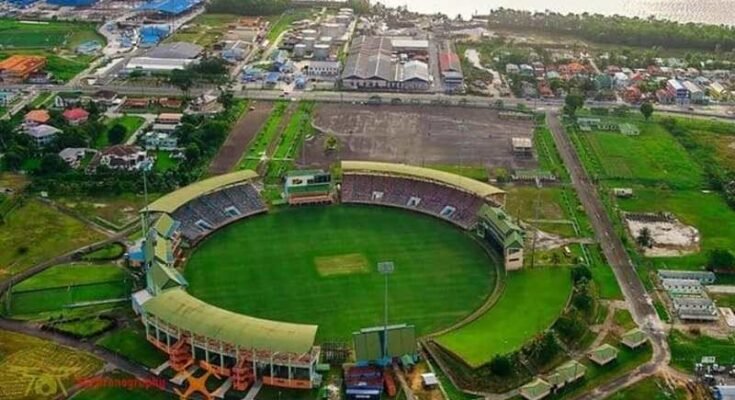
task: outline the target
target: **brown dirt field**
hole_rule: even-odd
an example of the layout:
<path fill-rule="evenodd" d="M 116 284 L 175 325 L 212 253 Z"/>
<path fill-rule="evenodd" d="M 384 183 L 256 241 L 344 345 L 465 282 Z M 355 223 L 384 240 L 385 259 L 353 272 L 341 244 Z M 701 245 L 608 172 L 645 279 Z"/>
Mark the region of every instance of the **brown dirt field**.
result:
<path fill-rule="evenodd" d="M 539 166 L 535 158 L 515 157 L 512 152 L 511 139 L 515 137 L 533 138 L 533 124 L 529 121 L 500 120 L 495 110 L 435 106 L 393 105 L 372 106 L 341 104 L 322 104 L 317 107 L 313 124 L 322 132 L 305 144 L 304 154 L 300 162 L 303 166 L 324 168 L 339 160 L 366 160 L 409 163 L 416 165 L 465 165 L 530 169 Z M 327 154 L 324 150 L 324 142 L 329 134 L 336 136 L 339 142 L 338 151 Z"/>
<path fill-rule="evenodd" d="M 273 103 L 267 102 L 258 102 L 251 104 L 254 110 L 249 110 L 240 118 L 213 160 L 209 168 L 209 174 L 214 175 L 223 174 L 231 171 L 236 167 L 240 159 L 250 143 L 267 119 L 273 107 Z"/>

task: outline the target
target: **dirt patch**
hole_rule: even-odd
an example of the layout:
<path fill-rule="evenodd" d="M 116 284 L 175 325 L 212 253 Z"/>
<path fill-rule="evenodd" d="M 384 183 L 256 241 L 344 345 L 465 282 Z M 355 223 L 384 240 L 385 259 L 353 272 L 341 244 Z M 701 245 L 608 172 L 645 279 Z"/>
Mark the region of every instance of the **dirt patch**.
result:
<path fill-rule="evenodd" d="M 209 174 L 214 175 L 223 174 L 229 172 L 234 169 L 250 143 L 267 119 L 274 104 L 267 102 L 258 102 L 251 105 L 254 109 L 248 111 L 236 124 L 214 158 L 209 168 Z"/>
<path fill-rule="evenodd" d="M 732 142 L 727 146 L 731 149 L 735 150 L 735 141 Z"/>
<path fill-rule="evenodd" d="M 314 125 L 320 132 L 314 139 L 306 143 L 300 162 L 303 166 L 324 168 L 337 161 L 344 159 L 401 162 L 417 165 L 447 164 L 532 169 L 538 167 L 536 157 L 518 157 L 513 154 L 511 143 L 513 137 L 533 138 L 533 121 L 523 121 L 501 120 L 495 110 L 481 109 L 407 105 L 397 106 L 388 105 L 372 106 L 341 104 L 322 104 L 315 110 Z M 325 140 L 331 134 L 338 139 L 338 151 L 325 152 Z"/>
<path fill-rule="evenodd" d="M 406 374 L 406 380 L 416 399 L 421 400 L 443 400 L 443 396 L 441 390 L 437 388 L 433 389 L 427 389 L 423 387 L 421 375 L 425 373 L 431 372 L 424 363 L 418 363 L 410 373 Z"/>
<path fill-rule="evenodd" d="M 369 272 L 368 261 L 364 255 L 359 253 L 352 253 L 343 255 L 320 257 L 316 257 L 314 261 L 318 272 L 320 276 L 330 276 L 341 275 L 360 274 Z"/>
<path fill-rule="evenodd" d="M 625 220 L 629 231 L 634 238 L 638 238 L 644 229 L 648 229 L 651 237 L 651 246 L 644 248 L 644 255 L 648 257 L 664 257 L 681 256 L 698 252 L 700 248 L 700 235 L 698 230 L 694 227 L 684 224 L 671 214 L 638 214 L 631 213 L 625 215 Z"/>

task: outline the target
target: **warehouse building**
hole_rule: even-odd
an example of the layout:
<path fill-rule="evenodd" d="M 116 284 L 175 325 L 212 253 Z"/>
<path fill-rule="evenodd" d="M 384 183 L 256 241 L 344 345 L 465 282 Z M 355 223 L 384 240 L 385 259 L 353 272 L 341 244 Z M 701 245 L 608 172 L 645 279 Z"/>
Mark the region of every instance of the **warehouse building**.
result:
<path fill-rule="evenodd" d="M 26 80 L 30 75 L 43 69 L 46 65 L 47 61 L 45 57 L 40 56 L 14 55 L 0 62 L 0 81 L 7 83 L 20 83 Z"/>
<path fill-rule="evenodd" d="M 422 61 L 414 60 L 399 64 L 393 55 L 394 51 L 390 38 L 382 37 L 372 37 L 362 36 L 354 41 L 347 59 L 342 75 L 342 84 L 345 89 L 360 90 L 390 90 L 423 91 L 428 90 L 431 86 L 431 80 L 428 65 Z"/>
<path fill-rule="evenodd" d="M 203 51 L 202 47 L 194 44 L 182 42 L 175 42 L 160 45 L 150 50 L 142 57 L 135 57 L 131 59 L 123 70 L 123 74 L 128 74 L 134 71 L 139 71 L 146 74 L 157 73 L 167 73 L 177 69 L 184 69 L 189 65 L 196 63 Z"/>

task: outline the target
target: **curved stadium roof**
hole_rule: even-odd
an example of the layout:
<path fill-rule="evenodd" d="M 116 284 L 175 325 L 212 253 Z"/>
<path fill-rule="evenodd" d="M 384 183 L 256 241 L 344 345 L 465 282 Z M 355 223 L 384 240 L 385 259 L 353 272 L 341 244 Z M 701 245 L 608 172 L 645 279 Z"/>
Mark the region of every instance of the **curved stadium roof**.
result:
<path fill-rule="evenodd" d="M 144 311 L 153 315 L 165 322 L 186 331 L 247 349 L 256 349 L 299 354 L 305 354 L 310 351 L 314 343 L 318 327 L 315 325 L 297 324 L 260 319 L 239 314 L 210 305 L 186 293 L 182 287 L 164 291 L 143 304 Z"/>
<path fill-rule="evenodd" d="M 499 195 L 505 195 L 504 191 L 496 187 L 473 179 L 442 171 L 403 164 L 361 161 L 342 161 L 341 165 L 343 173 L 359 172 L 370 173 L 379 173 L 391 175 L 412 177 L 435 181 L 448 186 L 456 187 L 474 194 L 483 198 L 490 198 Z"/>
<path fill-rule="evenodd" d="M 170 193 L 160 198 L 152 203 L 141 211 L 172 213 L 185 204 L 194 199 L 209 192 L 231 185 L 252 180 L 258 177 L 257 173 L 251 170 L 244 170 L 217 176 L 194 183 Z"/>

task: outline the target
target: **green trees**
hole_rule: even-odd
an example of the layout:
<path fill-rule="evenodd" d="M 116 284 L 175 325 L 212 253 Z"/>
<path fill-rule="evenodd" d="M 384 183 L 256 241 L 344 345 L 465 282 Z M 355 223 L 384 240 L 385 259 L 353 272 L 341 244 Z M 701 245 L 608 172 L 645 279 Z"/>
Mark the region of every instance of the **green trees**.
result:
<path fill-rule="evenodd" d="M 570 116 L 574 116 L 577 110 L 584 105 L 584 99 L 582 95 L 576 94 L 571 94 L 571 93 L 566 96 L 565 100 L 564 113 Z"/>
<path fill-rule="evenodd" d="M 650 119 L 654 111 L 654 106 L 649 102 L 644 102 L 640 107 L 640 111 L 646 120 Z"/>
<path fill-rule="evenodd" d="M 501 355 L 496 355 L 490 362 L 489 366 L 492 373 L 499 376 L 507 376 L 511 374 L 512 370 L 512 363 L 509 357 Z"/>
<path fill-rule="evenodd" d="M 127 130 L 124 125 L 119 124 L 115 124 L 115 125 L 111 127 L 107 134 L 108 136 L 108 140 L 111 145 L 118 144 L 122 143 L 125 138 L 127 134 Z"/>
<path fill-rule="evenodd" d="M 605 16 L 597 14 L 565 14 L 551 12 L 541 13 L 533 13 L 529 11 L 519 11 L 500 8 L 491 12 L 488 21 L 490 28 L 529 29 L 556 33 L 569 34 L 600 43 L 607 43 L 650 48 L 656 46 L 671 48 L 719 50 L 729 50 L 735 48 L 735 27 L 689 23 L 684 24 L 666 20 L 631 18 L 620 16 Z"/>
<path fill-rule="evenodd" d="M 735 272 L 735 257 L 729 250 L 723 249 L 718 248 L 710 251 L 708 255 L 707 268 L 711 270 L 724 270 L 732 272 Z"/>

